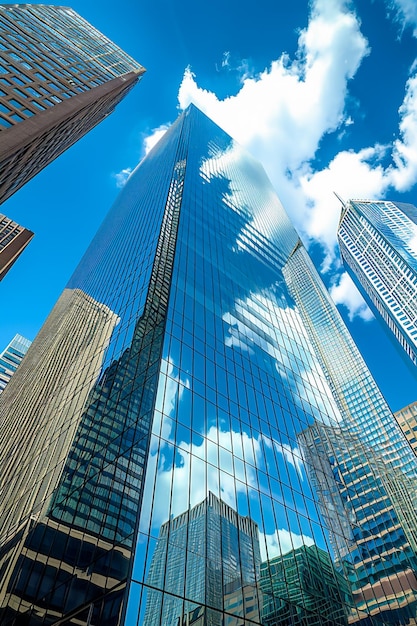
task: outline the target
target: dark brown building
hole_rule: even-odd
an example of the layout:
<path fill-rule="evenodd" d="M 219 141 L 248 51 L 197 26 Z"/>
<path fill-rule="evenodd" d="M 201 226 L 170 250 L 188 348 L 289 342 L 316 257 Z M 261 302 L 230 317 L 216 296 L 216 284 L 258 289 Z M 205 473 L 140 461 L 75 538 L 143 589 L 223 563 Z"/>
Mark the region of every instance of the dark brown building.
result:
<path fill-rule="evenodd" d="M 18 257 L 34 236 L 34 233 L 27 229 L 21 226 L 4 215 L 0 213 L 0 281 L 2 279 Z"/>
<path fill-rule="evenodd" d="M 69 7 L 22 4 L 0 5 L 0 30 L 1 34 L 0 63 L 0 203 L 9 197 L 49 163 L 108 115 L 144 73 L 145 69 Z"/>

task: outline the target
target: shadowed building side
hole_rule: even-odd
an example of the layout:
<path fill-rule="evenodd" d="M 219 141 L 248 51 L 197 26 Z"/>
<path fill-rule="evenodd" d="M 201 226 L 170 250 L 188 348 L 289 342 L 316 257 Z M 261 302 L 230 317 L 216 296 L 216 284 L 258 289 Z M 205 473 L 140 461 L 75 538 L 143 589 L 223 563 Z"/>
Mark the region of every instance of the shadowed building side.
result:
<path fill-rule="evenodd" d="M 0 54 L 1 79 L 0 84 L 0 203 L 9 197 L 60 154 L 110 114 L 146 70 L 70 8 L 44 5 L 5 5 L 0 6 L 0 25 L 3 45 Z"/>
<path fill-rule="evenodd" d="M 2 280 L 19 256 L 30 242 L 34 235 L 34 233 L 18 224 L 3 214 L 0 214 L 0 280 Z"/>

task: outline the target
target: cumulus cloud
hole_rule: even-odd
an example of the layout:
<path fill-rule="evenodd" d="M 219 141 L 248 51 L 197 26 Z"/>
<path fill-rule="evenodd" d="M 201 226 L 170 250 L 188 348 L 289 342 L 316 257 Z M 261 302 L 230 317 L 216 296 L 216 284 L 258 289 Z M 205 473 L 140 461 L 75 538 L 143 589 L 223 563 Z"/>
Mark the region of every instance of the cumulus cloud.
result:
<path fill-rule="evenodd" d="M 150 151 L 158 142 L 166 132 L 170 126 L 170 124 L 163 124 L 158 127 L 152 130 L 152 131 L 144 140 L 144 156 L 146 156 Z"/>
<path fill-rule="evenodd" d="M 349 81 L 353 78 L 365 56 L 370 52 L 357 17 L 342 0 L 332 2 L 317 0 L 313 3 L 308 26 L 300 33 L 297 52 L 293 60 L 283 54 L 261 73 L 244 77 L 238 93 L 221 100 L 216 94 L 199 86 L 196 77 L 190 68 L 186 69 L 178 93 L 179 107 L 183 109 L 193 102 L 255 156 L 264 166 L 296 228 L 307 245 L 312 240 L 321 244 L 325 253 L 324 271 L 337 269 L 338 262 L 336 233 L 340 214 L 340 204 L 334 195 L 334 190 L 344 198 L 380 199 L 393 190 L 404 192 L 417 182 L 417 67 L 406 84 L 405 96 L 399 111 L 398 139 L 385 146 L 377 144 L 355 151 L 342 151 L 331 160 L 327 167 L 317 170 L 314 165 L 314 157 L 324 136 L 336 130 L 340 137 L 355 120 L 344 112 Z M 353 289 L 342 275 L 335 293 L 353 315 L 368 316 L 367 310 L 356 303 Z M 398 0 L 393 3 L 407 22 L 417 24 L 417 6 L 414 0 Z"/>
<path fill-rule="evenodd" d="M 336 131 L 340 138 L 356 120 L 345 112 L 349 81 L 353 78 L 365 56 L 369 54 L 368 44 L 361 32 L 359 19 L 344 0 L 316 0 L 312 5 L 308 26 L 300 32 L 297 52 L 292 60 L 284 53 L 260 74 L 243 73 L 240 88 L 236 94 L 220 100 L 215 93 L 201 87 L 191 69 L 186 68 L 178 93 L 179 108 L 183 109 L 193 102 L 257 158 L 264 166 L 296 228 L 305 242 L 315 241 L 322 245 L 325 255 L 322 270 L 336 272 L 339 264 L 336 235 L 341 205 L 334 195 L 333 190 L 345 199 L 354 198 L 370 199 L 386 197 L 390 193 L 408 191 L 417 181 L 417 66 L 412 68 L 399 114 L 398 138 L 388 145 L 370 145 L 356 151 L 340 151 L 323 169 L 315 169 L 314 158 L 325 134 Z M 351 315 L 368 316 L 367 310 L 356 302 L 355 289 L 340 275 L 332 292 L 348 308 Z M 414 0 L 391 0 L 390 8 L 396 10 L 404 23 L 417 25 L 417 6 Z M 144 141 L 144 154 L 148 153 L 170 126 L 165 124 L 153 130 Z M 130 167 L 115 175 L 118 186 L 123 186 L 131 172 Z M 231 68 L 231 52 L 225 51 L 222 61 L 223 70 Z"/>
<path fill-rule="evenodd" d="M 132 168 L 124 168 L 119 172 L 113 175 L 116 181 L 116 186 L 119 188 L 123 188 L 126 183 L 132 172 Z"/>
<path fill-rule="evenodd" d="M 260 534 L 260 541 L 261 561 L 266 561 L 285 554 L 302 546 L 302 545 L 309 546 L 314 545 L 314 540 L 310 537 L 303 534 L 298 534 L 283 528 L 281 528 L 270 534 Z"/>
<path fill-rule="evenodd" d="M 389 177 L 391 185 L 398 191 L 407 191 L 417 181 L 417 74 L 409 79 L 406 86 L 406 91 L 404 100 L 399 110 L 401 120 L 399 129 L 400 131 L 401 139 L 395 140 L 393 148 L 393 156 L 394 166 L 388 167 L 387 176 Z"/>
<path fill-rule="evenodd" d="M 373 319 L 373 314 L 362 297 L 349 275 L 345 271 L 339 278 L 336 284 L 331 287 L 330 292 L 333 299 L 336 304 L 342 304 L 348 308 L 349 314 L 349 318 L 352 320 L 356 315 L 367 321 Z"/>
<path fill-rule="evenodd" d="M 323 269 L 328 269 L 335 258 L 337 228 L 340 215 L 340 205 L 332 191 L 336 191 L 343 198 L 381 199 L 392 189 L 401 192 L 409 190 L 417 181 L 417 74 L 407 81 L 404 100 L 399 109 L 399 137 L 391 145 L 367 147 L 357 152 L 351 151 L 342 151 L 337 154 L 327 167 L 319 171 L 314 171 L 309 167 L 299 178 L 300 187 L 307 202 L 311 209 L 306 217 L 304 225 L 309 237 L 321 243 L 326 251 L 326 260 Z M 391 163 L 387 166 L 382 165 L 388 154 L 391 158 Z"/>
<path fill-rule="evenodd" d="M 192 101 L 262 162 L 296 228 L 305 239 L 315 236 L 330 248 L 334 247 L 337 208 L 329 221 L 329 206 L 324 220 L 319 216 L 321 227 L 317 227 L 315 219 L 315 197 L 306 197 L 307 183 L 315 187 L 308 164 L 314 157 L 324 135 L 354 121 L 344 113 L 348 81 L 354 76 L 362 60 L 368 53 L 367 43 L 360 31 L 359 22 L 355 14 L 347 10 L 343 1 L 329 3 L 319 0 L 314 3 L 308 27 L 300 33 L 296 58 L 292 60 L 284 54 L 258 75 L 244 78 L 237 94 L 221 100 L 214 93 L 200 87 L 190 67 L 185 71 L 178 95 L 179 105 L 183 110 Z M 323 212 L 320 203 L 318 209 Z"/>
<path fill-rule="evenodd" d="M 298 188 L 295 175 L 314 157 L 324 134 L 334 130 L 344 122 L 344 107 L 348 80 L 353 77 L 363 58 L 368 52 L 367 43 L 360 30 L 357 18 L 345 9 L 343 2 L 315 2 L 308 28 L 300 33 L 297 57 L 291 62 L 287 55 L 283 55 L 257 76 L 244 78 L 240 91 L 235 95 L 220 101 L 214 93 L 198 86 L 195 76 L 189 68 L 185 72 L 178 94 L 179 104 L 183 109 L 192 101 L 262 162 L 288 211 L 299 229 L 303 231 L 306 215 L 303 195 Z"/>
<path fill-rule="evenodd" d="M 334 192 L 345 200 L 351 197 L 353 188 L 355 198 L 380 198 L 389 185 L 384 168 L 377 162 L 385 156 L 387 147 L 377 146 L 363 149 L 359 152 L 347 151 L 339 152 L 326 168 L 316 172 L 309 170 L 299 176 L 298 182 L 310 211 L 305 216 L 304 228 L 309 238 L 321 243 L 326 253 L 326 258 L 322 268 L 326 271 L 335 260 L 336 235 L 341 211 L 341 205 Z"/>

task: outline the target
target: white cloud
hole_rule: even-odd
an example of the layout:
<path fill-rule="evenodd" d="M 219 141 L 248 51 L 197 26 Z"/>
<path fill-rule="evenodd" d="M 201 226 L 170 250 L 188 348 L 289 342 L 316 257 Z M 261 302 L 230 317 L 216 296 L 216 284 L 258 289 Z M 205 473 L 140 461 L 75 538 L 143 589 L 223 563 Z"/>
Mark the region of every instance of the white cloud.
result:
<path fill-rule="evenodd" d="M 393 187 L 400 192 L 408 190 L 414 185 L 417 180 L 417 75 L 415 75 L 407 81 L 405 97 L 403 102 L 399 110 L 401 120 L 399 128 L 400 129 L 401 139 L 395 141 L 393 148 L 393 157 L 394 165 L 388 169 L 387 174 Z"/>
<path fill-rule="evenodd" d="M 124 168 L 119 172 L 113 175 L 116 181 L 116 186 L 119 188 L 123 188 L 126 183 L 132 172 L 132 168 Z"/>
<path fill-rule="evenodd" d="M 264 166 L 294 224 L 305 241 L 314 240 L 322 245 L 327 255 L 322 270 L 329 270 L 337 259 L 337 229 L 340 213 L 340 204 L 334 195 L 334 190 L 344 198 L 382 198 L 392 189 L 402 193 L 417 182 L 417 74 L 408 79 L 403 103 L 399 110 L 399 138 L 390 145 L 367 146 L 357 152 L 343 150 L 322 170 L 313 170 L 312 161 L 325 134 L 336 130 L 343 135 L 347 127 L 354 123 L 352 116 L 346 116 L 344 110 L 349 80 L 353 78 L 363 59 L 369 52 L 366 40 L 361 33 L 359 20 L 344 1 L 317 0 L 313 3 L 308 27 L 299 35 L 298 50 L 294 61 L 283 55 L 257 76 L 245 77 L 237 94 L 221 100 L 214 93 L 200 87 L 195 76 L 189 68 L 185 71 L 178 95 L 179 105 L 183 109 L 192 101 L 255 156 Z M 356 299 L 353 289 L 343 277 L 335 292 L 337 297 L 348 307 L 351 316 L 358 315 L 366 318 L 370 314 Z M 414 0 L 399 0 L 391 6 L 397 8 L 407 23 L 417 24 L 417 5 Z M 386 161 L 390 156 L 391 164 L 387 166 Z"/>
<path fill-rule="evenodd" d="M 349 312 L 349 318 L 352 320 L 356 315 L 367 321 L 373 319 L 373 315 L 349 275 L 345 271 L 340 277 L 338 281 L 330 290 L 332 298 L 336 304 L 342 304 L 348 308 Z"/>
<path fill-rule="evenodd" d="M 417 3 L 413 0 L 387 0 L 386 3 L 389 9 L 392 9 L 397 12 L 397 17 L 398 21 L 402 22 L 404 26 L 410 26 L 414 29 L 413 33 L 417 38 Z"/>
<path fill-rule="evenodd" d="M 325 134 L 354 121 L 349 117 L 345 118 L 344 109 L 348 82 L 355 74 L 362 60 L 368 53 L 367 42 L 361 33 L 358 20 L 354 14 L 346 9 L 346 4 L 341 0 L 330 3 L 323 0 L 317 0 L 313 5 L 311 17 L 307 28 L 300 33 L 298 50 L 295 60 L 290 60 L 287 55 L 283 55 L 257 76 L 243 78 L 241 90 L 235 95 L 220 101 L 214 93 L 199 87 L 195 76 L 189 68 L 185 71 L 178 95 L 180 108 L 184 109 L 191 101 L 195 104 L 253 154 L 264 166 L 294 224 L 301 233 L 308 237 L 315 224 L 315 207 L 314 198 L 306 203 L 306 190 L 299 184 L 302 177 L 312 177 L 308 164 L 314 157 L 321 140 Z M 327 216 L 318 234 L 330 232 L 323 239 L 334 244 L 337 214 L 329 225 Z"/>
<path fill-rule="evenodd" d="M 163 124 L 158 127 L 152 130 L 151 134 L 144 138 L 144 156 L 146 156 L 150 151 L 158 142 L 166 132 L 170 126 L 170 124 Z"/>
<path fill-rule="evenodd" d="M 178 93 L 179 108 L 183 109 L 193 102 L 257 158 L 264 166 L 297 230 L 305 241 L 314 240 L 322 245 L 326 254 L 322 270 L 327 271 L 337 263 L 337 243 L 336 234 L 340 213 L 340 205 L 332 191 L 336 192 L 345 199 L 354 198 L 372 199 L 384 197 L 390 189 L 402 192 L 411 188 L 417 181 L 417 67 L 411 68 L 415 73 L 407 82 L 404 100 L 399 110 L 399 138 L 390 145 L 367 146 L 357 152 L 341 150 L 323 170 L 314 170 L 312 163 L 321 141 L 327 133 L 337 131 L 340 139 L 355 121 L 352 116 L 344 114 L 349 80 L 353 78 L 363 59 L 369 52 L 367 42 L 360 30 L 360 23 L 355 13 L 348 9 L 349 3 L 343 0 L 316 0 L 312 5 L 308 27 L 300 32 L 297 52 L 293 60 L 284 53 L 260 74 L 254 75 L 242 70 L 241 88 L 236 94 L 221 100 L 214 93 L 199 86 L 191 68 L 186 68 Z M 417 5 L 414 0 L 392 0 L 389 7 L 397 11 L 404 23 L 417 25 Z M 352 288 L 348 289 L 343 277 L 337 293 L 340 302 L 347 306 L 351 315 L 367 316 L 366 310 L 355 304 Z M 145 156 L 169 128 L 169 123 L 155 129 L 144 140 Z M 123 186 L 131 172 L 130 167 L 115 175 L 118 186 Z M 225 50 L 222 60 L 222 69 L 231 69 L 231 54 Z M 392 163 L 386 167 L 386 160 L 390 155 Z"/>
<path fill-rule="evenodd" d="M 404 101 L 399 109 L 400 121 L 399 127 L 400 137 L 390 146 L 377 145 L 363 149 L 358 152 L 350 151 L 339 152 L 324 170 L 314 172 L 310 167 L 299 178 L 299 184 L 310 210 L 305 219 L 304 227 L 309 237 L 321 243 L 327 254 L 325 269 L 329 267 L 334 260 L 337 243 L 336 236 L 340 213 L 340 204 L 332 192 L 335 191 L 343 198 L 379 199 L 384 197 L 391 188 L 401 193 L 408 190 L 417 182 L 417 74 L 407 81 Z M 385 168 L 382 163 L 390 153 L 393 162 Z"/>
<path fill-rule="evenodd" d="M 220 101 L 215 94 L 199 87 L 190 69 L 186 70 L 179 91 L 179 102 L 182 109 L 193 102 L 262 161 L 272 180 L 276 181 L 277 165 L 281 176 L 289 170 L 294 171 L 314 156 L 323 134 L 336 128 L 342 122 L 345 92 L 347 79 L 353 74 L 366 51 L 365 40 L 360 36 L 354 18 L 342 17 L 339 24 L 328 24 L 309 26 L 312 32 L 306 32 L 300 36 L 300 50 L 304 51 L 304 60 L 288 64 L 286 57 L 282 57 L 256 78 L 246 78 L 238 94 Z M 319 48 L 319 39 L 328 43 L 323 50 Z"/>
<path fill-rule="evenodd" d="M 224 68 L 230 67 L 230 51 L 227 51 L 223 53 L 223 56 L 221 66 Z"/>
<path fill-rule="evenodd" d="M 386 154 L 386 147 L 380 146 L 366 148 L 357 153 L 350 151 L 343 151 L 337 154 L 327 168 L 317 172 L 307 171 L 299 177 L 299 184 L 305 200 L 310 208 L 309 212 L 305 217 L 304 227 L 308 237 L 321 243 L 325 250 L 327 257 L 323 268 L 327 270 L 335 258 L 336 236 L 341 210 L 341 205 L 334 192 L 345 200 L 352 198 L 352 191 L 355 198 L 380 198 L 388 186 L 389 182 L 382 166 L 376 163 Z"/>
<path fill-rule="evenodd" d="M 270 534 L 266 534 L 260 533 L 260 541 L 261 561 L 270 560 L 275 557 L 283 555 L 302 546 L 302 545 L 309 546 L 314 545 L 314 541 L 311 537 L 301 534 L 301 535 L 283 528 L 281 528 Z"/>
<path fill-rule="evenodd" d="M 354 75 L 362 59 L 367 53 L 367 44 L 360 32 L 358 22 L 354 15 L 344 10 L 342 2 L 322 3 L 316 2 L 308 28 L 300 34 L 297 59 L 292 62 L 284 54 L 259 76 L 245 79 L 239 92 L 234 96 L 221 100 L 213 93 L 199 87 L 191 70 L 186 70 L 178 94 L 179 104 L 183 109 L 192 101 L 222 127 L 260 159 L 278 189 L 289 171 L 293 172 L 314 156 L 323 135 L 339 126 L 344 120 L 344 104 L 348 79 Z"/>

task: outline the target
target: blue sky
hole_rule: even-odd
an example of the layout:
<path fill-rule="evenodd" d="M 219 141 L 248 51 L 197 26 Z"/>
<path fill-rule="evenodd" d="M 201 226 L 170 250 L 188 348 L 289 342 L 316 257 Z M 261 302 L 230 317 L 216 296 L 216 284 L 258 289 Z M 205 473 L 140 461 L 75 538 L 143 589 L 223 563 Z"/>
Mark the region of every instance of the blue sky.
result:
<path fill-rule="evenodd" d="M 284 205 L 309 249 L 393 411 L 417 399 L 416 377 L 411 374 L 377 322 L 373 320 L 341 266 L 335 241 L 340 206 L 332 191 L 344 198 L 381 198 L 417 202 L 417 3 L 413 0 L 358 0 L 349 3 L 340 0 L 292 1 L 261 0 L 256 3 L 214 0 L 205 4 L 187 0 L 175 4 L 164 0 L 126 1 L 114 9 L 114 4 L 95 0 L 73 0 L 72 7 L 148 69 L 144 77 L 113 114 L 1 206 L 1 211 L 35 232 L 34 240 L 0 285 L 0 349 L 18 332 L 32 340 L 69 278 L 127 176 L 153 142 L 192 100 L 263 163 Z"/>

